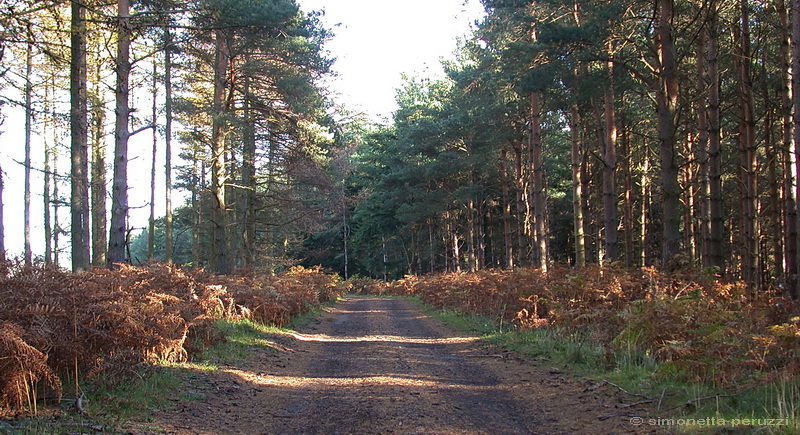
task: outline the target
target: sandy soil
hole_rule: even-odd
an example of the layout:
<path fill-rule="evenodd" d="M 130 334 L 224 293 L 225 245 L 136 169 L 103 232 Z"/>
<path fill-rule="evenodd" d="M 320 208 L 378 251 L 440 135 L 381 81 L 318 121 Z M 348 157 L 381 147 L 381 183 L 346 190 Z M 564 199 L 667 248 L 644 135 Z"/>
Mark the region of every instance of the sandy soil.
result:
<path fill-rule="evenodd" d="M 630 424 L 636 408 L 625 408 L 622 404 L 636 401 L 611 388 L 597 388 L 596 382 L 567 375 L 556 369 L 521 360 L 512 354 L 480 342 L 477 338 L 459 333 L 425 314 L 411 301 L 391 298 L 351 297 L 332 308 L 323 316 L 292 335 L 271 337 L 276 343 L 275 348 L 254 348 L 250 359 L 234 367 L 225 367 L 215 372 L 193 372 L 185 377 L 185 392 L 176 392 L 176 408 L 157 412 L 152 424 L 169 434 L 566 434 L 613 434 L 648 433 L 653 429 Z"/>

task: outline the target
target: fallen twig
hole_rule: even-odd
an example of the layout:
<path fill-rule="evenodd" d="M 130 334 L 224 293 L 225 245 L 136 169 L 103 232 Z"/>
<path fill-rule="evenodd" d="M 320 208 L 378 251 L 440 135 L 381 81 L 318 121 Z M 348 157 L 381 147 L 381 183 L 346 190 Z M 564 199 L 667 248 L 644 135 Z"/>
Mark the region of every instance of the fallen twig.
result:
<path fill-rule="evenodd" d="M 600 388 L 604 385 L 609 385 L 615 387 L 620 391 L 628 395 L 635 397 L 639 397 L 651 402 L 656 400 L 642 394 L 632 393 L 628 391 L 616 384 L 607 380 L 603 380 L 603 381 L 596 385 L 592 387 L 585 389 L 584 392 L 588 392 L 596 390 Z"/>
<path fill-rule="evenodd" d="M 644 400 L 637 402 L 629 404 L 625 404 L 617 406 L 619 408 L 629 408 L 644 404 L 652 403 L 656 401 L 653 399 L 647 399 L 649 400 Z"/>
<path fill-rule="evenodd" d="M 737 392 L 729 394 L 716 394 L 692 399 L 671 408 L 666 409 L 665 411 L 669 411 L 673 410 L 707 400 L 714 399 L 735 397 L 755 388 L 755 387 L 759 385 L 754 385 L 743 389 Z"/>
<path fill-rule="evenodd" d="M 88 428 L 93 430 L 97 432 L 104 432 L 104 427 L 100 425 L 91 423 L 80 423 L 76 422 L 74 423 L 60 423 L 60 425 L 70 427 L 79 427 Z"/>
<path fill-rule="evenodd" d="M 637 417 L 637 413 L 625 412 L 620 412 L 599 417 L 598 420 L 603 421 L 616 417 Z"/>

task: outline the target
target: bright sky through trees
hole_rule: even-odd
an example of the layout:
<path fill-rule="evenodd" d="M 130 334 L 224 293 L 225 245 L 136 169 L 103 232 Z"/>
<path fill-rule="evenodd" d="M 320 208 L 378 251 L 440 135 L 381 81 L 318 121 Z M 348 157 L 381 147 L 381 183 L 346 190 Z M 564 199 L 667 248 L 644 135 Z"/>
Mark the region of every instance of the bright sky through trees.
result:
<path fill-rule="evenodd" d="M 401 1 L 349 0 L 300 0 L 301 7 L 305 10 L 325 11 L 323 22 L 326 28 L 332 29 L 335 36 L 326 46 L 336 60 L 333 68 L 338 75 L 331 83 L 332 91 L 340 94 L 335 100 L 353 109 L 361 109 L 378 121 L 382 116 L 388 118 L 395 109 L 395 91 L 402 82 L 401 73 L 432 75 L 441 72 L 440 59 L 452 58 L 458 39 L 468 34 L 473 23 L 483 15 L 483 9 L 479 0 L 405 0 Z"/>
<path fill-rule="evenodd" d="M 395 92 L 402 82 L 401 74 L 434 76 L 441 74 L 440 60 L 453 57 L 458 38 L 465 37 L 476 20 L 482 16 L 483 10 L 479 0 L 413 0 L 395 1 L 355 0 L 298 0 L 302 11 L 324 11 L 323 25 L 334 33 L 334 37 L 325 47 L 336 60 L 333 68 L 336 75 L 325 84 L 334 103 L 355 111 L 363 111 L 374 120 L 388 119 L 396 108 Z M 10 256 L 20 255 L 23 249 L 22 225 L 23 167 L 18 162 L 23 161 L 23 108 L 7 105 L 2 109 L 7 121 L 0 127 L 2 146 L 0 153 L 6 184 L 4 195 L 6 234 L 6 247 Z M 150 133 L 143 133 L 131 139 L 130 166 L 131 225 L 139 229 L 146 226 L 148 212 Z M 41 177 L 34 171 L 31 221 L 34 254 L 43 253 Z M 37 128 L 33 138 L 33 168 L 42 168 L 41 139 Z M 148 107 L 151 96 L 135 94 L 131 103 L 143 111 Z M 157 201 L 157 214 L 164 215 L 163 201 Z M 68 168 L 68 161 L 62 157 L 60 169 Z M 181 205 L 181 192 L 176 192 L 179 196 L 173 204 Z M 6 88 L 3 92 L 17 93 L 14 89 Z M 10 95 L 11 99 L 20 100 L 20 95 Z M 61 219 L 68 215 L 63 209 Z M 160 169 L 156 176 L 164 177 Z"/>

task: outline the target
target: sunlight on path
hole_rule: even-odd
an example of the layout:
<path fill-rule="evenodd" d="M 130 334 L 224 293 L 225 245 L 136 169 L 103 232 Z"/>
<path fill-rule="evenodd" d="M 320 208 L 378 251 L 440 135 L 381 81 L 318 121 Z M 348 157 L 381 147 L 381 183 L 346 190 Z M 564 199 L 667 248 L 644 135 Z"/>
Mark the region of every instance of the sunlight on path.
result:
<path fill-rule="evenodd" d="M 390 335 L 371 335 L 359 337 L 349 337 L 333 336 L 322 334 L 302 334 L 294 332 L 287 334 L 298 340 L 306 342 L 346 343 L 359 342 L 393 342 L 409 344 L 441 344 L 472 343 L 480 341 L 479 337 L 459 337 L 437 338 L 420 338 Z"/>

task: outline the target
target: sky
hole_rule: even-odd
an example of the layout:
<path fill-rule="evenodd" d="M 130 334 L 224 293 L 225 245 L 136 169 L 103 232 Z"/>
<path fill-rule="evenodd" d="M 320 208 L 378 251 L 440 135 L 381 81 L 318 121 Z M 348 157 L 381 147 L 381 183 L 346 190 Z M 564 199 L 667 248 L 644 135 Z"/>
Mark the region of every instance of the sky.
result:
<path fill-rule="evenodd" d="M 341 94 L 336 100 L 342 102 L 350 109 L 363 110 L 376 121 L 390 117 L 395 108 L 395 90 L 402 85 L 401 74 L 433 76 L 441 74 L 440 59 L 452 58 L 457 45 L 457 39 L 468 35 L 475 21 L 483 15 L 483 9 L 478 0 L 298 0 L 305 11 L 324 11 L 323 25 L 332 30 L 335 36 L 326 46 L 336 60 L 333 68 L 338 76 L 330 85 Z"/>
<path fill-rule="evenodd" d="M 479 0 L 297 0 L 303 11 L 324 11 L 321 23 L 335 35 L 324 47 L 335 60 L 333 67 L 335 75 L 322 85 L 331 90 L 331 99 L 352 111 L 363 111 L 375 122 L 387 122 L 396 108 L 395 92 L 402 84 L 402 74 L 432 77 L 442 76 L 441 59 L 453 59 L 458 39 L 466 36 L 484 12 Z M 5 181 L 4 198 L 5 246 L 10 256 L 20 256 L 23 250 L 23 167 L 18 163 L 24 160 L 22 127 L 24 123 L 22 109 L 6 106 L 2 109 L 5 120 L 0 127 L 0 159 Z M 130 225 L 139 228 L 146 227 L 149 214 L 149 180 L 152 137 L 148 131 L 131 139 L 129 147 Z M 34 170 L 32 186 L 32 242 L 34 255 L 44 255 L 42 179 Z M 43 168 L 42 138 L 34 134 L 32 150 L 34 168 Z M 158 163 L 157 198 L 163 198 L 163 161 Z M 149 111 L 149 95 L 131 102 L 141 110 Z M 60 224 L 67 229 L 69 224 L 68 209 L 60 209 Z M 181 191 L 173 193 L 173 207 L 182 204 Z M 165 211 L 162 199 L 157 202 L 156 214 L 161 217 Z M 62 155 L 60 163 L 61 172 L 69 166 L 68 157 Z M 68 236 L 61 236 L 63 247 L 68 244 Z M 64 184 L 61 189 L 67 196 L 69 186 Z M 68 137 L 62 137 L 62 142 L 68 146 Z M 63 262 L 69 255 L 62 255 Z"/>

